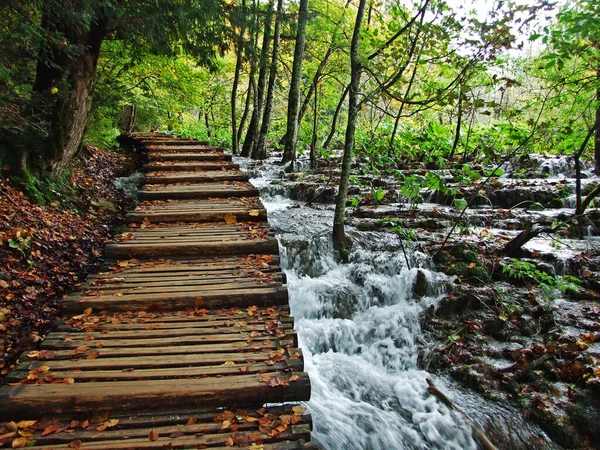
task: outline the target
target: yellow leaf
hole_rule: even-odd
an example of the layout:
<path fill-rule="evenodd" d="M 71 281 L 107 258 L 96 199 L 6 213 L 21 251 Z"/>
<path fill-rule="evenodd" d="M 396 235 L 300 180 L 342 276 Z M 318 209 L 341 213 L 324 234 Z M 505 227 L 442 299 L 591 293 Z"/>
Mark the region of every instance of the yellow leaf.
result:
<path fill-rule="evenodd" d="M 301 406 L 294 406 L 292 409 L 293 413 L 297 415 L 301 415 L 305 413 L 306 412 L 306 408 Z"/>
<path fill-rule="evenodd" d="M 259 216 L 260 212 L 260 211 L 256 209 L 253 209 L 249 211 L 249 215 L 254 217 Z"/>
<path fill-rule="evenodd" d="M 471 269 L 475 267 L 476 267 L 476 263 L 472 262 L 474 263 L 469 264 L 468 268 Z"/>
<path fill-rule="evenodd" d="M 222 364 L 224 366 L 234 366 L 235 364 L 235 362 L 231 361 L 227 361 Z"/>
<path fill-rule="evenodd" d="M 233 224 L 237 223 L 237 219 L 235 215 L 233 213 L 229 212 L 224 215 L 224 219 L 227 224 Z"/>
<path fill-rule="evenodd" d="M 36 424 L 37 422 L 37 420 L 24 420 L 17 423 L 17 427 L 20 429 L 29 428 Z"/>
<path fill-rule="evenodd" d="M 0 287 L 4 288 L 8 288 L 9 284 L 4 280 L 0 280 Z"/>
<path fill-rule="evenodd" d="M 51 94 L 53 95 L 57 94 L 59 90 L 58 89 L 57 87 L 52 87 L 51 90 Z"/>
<path fill-rule="evenodd" d="M 27 439 L 24 437 L 19 437 L 12 442 L 12 448 L 22 448 L 26 447 L 27 443 Z"/>

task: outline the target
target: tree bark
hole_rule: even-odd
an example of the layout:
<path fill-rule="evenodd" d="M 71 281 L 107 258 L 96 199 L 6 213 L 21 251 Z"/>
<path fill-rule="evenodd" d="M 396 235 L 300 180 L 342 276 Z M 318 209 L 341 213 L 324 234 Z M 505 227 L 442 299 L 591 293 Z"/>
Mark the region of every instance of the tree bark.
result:
<path fill-rule="evenodd" d="M 345 138 L 344 150 L 338 195 L 337 194 L 332 237 L 334 249 L 339 252 L 342 260 L 347 260 L 350 249 L 344 226 L 348 186 L 352 156 L 354 146 L 356 123 L 359 109 L 358 106 L 358 89 L 359 89 L 362 67 L 358 57 L 358 49 L 361 27 L 364 14 L 366 0 L 360 0 L 357 12 L 356 20 L 352 37 L 350 53 L 351 67 L 351 78 L 349 90 L 349 97 L 348 120 Z"/>
<path fill-rule="evenodd" d="M 464 88 L 463 83 L 461 83 L 459 89 L 458 107 L 456 128 L 455 129 L 455 135 L 452 148 L 450 153 L 447 160 L 451 163 L 458 146 L 460 140 L 461 128 L 463 113 L 463 94 Z"/>
<path fill-rule="evenodd" d="M 36 78 L 33 86 L 32 99 L 34 113 L 38 113 L 49 122 L 48 133 L 41 152 L 30 156 L 29 161 L 36 172 L 57 174 L 69 167 L 80 150 L 92 106 L 92 97 L 96 79 L 97 64 L 101 45 L 107 33 L 108 18 L 99 12 L 98 17 L 88 25 L 60 22 L 48 1 L 43 11 L 42 27 L 46 30 L 63 34 L 65 41 L 61 46 L 45 44 L 41 48 L 36 71 Z M 75 51 L 68 52 L 69 46 L 75 46 Z"/>
<path fill-rule="evenodd" d="M 254 159 L 259 159 L 258 154 L 259 150 L 258 146 L 259 132 L 264 113 L 264 104 L 265 92 L 267 84 L 267 75 L 269 63 L 269 59 L 271 39 L 271 30 L 274 2 L 271 0 L 269 2 L 264 24 L 263 41 L 261 51 L 259 75 L 258 80 L 256 108 L 257 110 L 257 119 L 251 134 L 251 139 L 249 143 L 251 150 L 251 157 Z"/>
<path fill-rule="evenodd" d="M 302 62 L 304 55 L 306 32 L 306 27 L 308 15 L 308 0 L 300 0 L 300 4 L 297 33 L 294 54 L 294 58 L 292 70 L 292 76 L 289 93 L 288 104 L 287 127 L 286 133 L 287 137 L 285 143 L 282 161 L 284 163 L 296 160 L 296 152 L 298 129 L 299 103 L 300 101 L 300 88 L 302 72 Z"/>
<path fill-rule="evenodd" d="M 277 73 L 277 64 L 279 56 L 283 1 L 278 0 L 277 7 L 277 15 L 275 25 L 273 41 L 273 46 L 267 91 L 265 103 L 265 108 L 257 144 L 257 159 L 266 159 L 267 155 L 267 141 L 273 110 L 274 90 Z"/>
<path fill-rule="evenodd" d="M 315 92 L 315 87 L 318 83 L 322 76 L 325 67 L 334 50 L 334 42 L 332 41 L 318 67 L 314 75 L 308 91 L 302 103 L 302 105 L 299 111 L 298 120 L 298 124 L 301 124 L 304 116 L 307 110 L 313 95 Z M 281 143 L 285 144 L 287 137 L 287 132 L 281 139 Z"/>
<path fill-rule="evenodd" d="M 596 113 L 595 121 L 596 127 L 595 126 L 594 146 L 595 166 L 595 170 L 596 174 L 600 174 L 600 68 L 596 72 L 597 81 L 596 98 L 597 104 L 595 113 Z"/>
<path fill-rule="evenodd" d="M 317 164 L 316 161 L 316 148 L 317 140 L 318 106 L 318 89 L 317 80 L 315 80 L 314 91 L 313 121 L 313 126 L 311 142 L 310 149 L 310 164 L 312 169 L 315 169 Z"/>
<path fill-rule="evenodd" d="M 232 133 L 232 150 L 233 154 L 238 154 L 239 150 L 239 144 L 237 126 L 237 91 L 239 83 L 241 69 L 243 62 L 243 50 L 245 27 L 245 17 L 246 1 L 242 0 L 242 17 L 236 51 L 236 63 L 233 83 L 231 95 L 231 111 Z"/>

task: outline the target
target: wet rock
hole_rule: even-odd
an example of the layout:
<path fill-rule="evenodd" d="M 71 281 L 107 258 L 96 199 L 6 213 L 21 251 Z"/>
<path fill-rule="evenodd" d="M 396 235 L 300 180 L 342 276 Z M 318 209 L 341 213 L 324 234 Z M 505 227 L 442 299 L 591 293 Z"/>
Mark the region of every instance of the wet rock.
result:
<path fill-rule="evenodd" d="M 424 271 L 418 268 L 414 282 L 412 290 L 415 297 L 420 298 L 424 297 L 428 295 L 429 287 L 429 283 L 426 275 Z"/>

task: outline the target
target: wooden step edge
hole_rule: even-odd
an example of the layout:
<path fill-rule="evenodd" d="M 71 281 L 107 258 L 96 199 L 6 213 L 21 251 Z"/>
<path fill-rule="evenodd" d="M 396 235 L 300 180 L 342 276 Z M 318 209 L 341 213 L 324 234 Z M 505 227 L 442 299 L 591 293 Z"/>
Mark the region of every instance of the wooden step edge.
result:
<path fill-rule="evenodd" d="M 145 222 L 149 223 L 172 222 L 200 222 L 200 223 L 224 221 L 225 215 L 230 213 L 218 212 L 208 212 L 194 212 L 178 213 L 160 212 L 149 215 L 142 212 L 135 212 L 127 213 L 125 220 L 129 223 L 141 223 Z M 259 209 L 257 214 L 250 215 L 249 211 L 234 213 L 238 221 L 267 220 L 267 212 L 263 209 Z"/>
<path fill-rule="evenodd" d="M 278 372 L 257 375 L 238 375 L 233 377 L 173 380 L 167 384 L 162 380 L 149 380 L 142 382 L 114 382 L 67 384 L 0 386 L 0 417 L 14 420 L 22 417 L 37 418 L 50 414 L 57 415 L 92 412 L 108 409 L 116 413 L 123 412 L 145 411 L 150 409 L 163 410 L 170 407 L 205 407 L 211 405 L 226 407 L 236 407 L 261 403 L 283 403 L 293 401 L 309 401 L 311 393 L 309 374 L 295 372 L 291 375 Z M 271 387 L 258 380 L 269 376 L 287 379 L 287 385 L 278 385 Z M 294 381 L 289 381 L 291 376 L 295 376 Z"/>
<path fill-rule="evenodd" d="M 88 308 L 98 311 L 157 311 L 180 310 L 197 307 L 198 297 L 202 299 L 201 308 L 214 309 L 233 307 L 245 308 L 253 305 L 268 306 L 283 305 L 288 303 L 288 292 L 286 287 L 282 286 L 275 289 L 264 290 L 261 292 L 260 288 L 240 290 L 236 292 L 226 291 L 209 291 L 192 293 L 172 294 L 167 293 L 148 300 L 140 299 L 124 299 L 118 296 L 96 296 L 80 298 L 76 300 L 68 297 L 62 302 L 62 314 L 74 314 L 81 313 Z"/>
<path fill-rule="evenodd" d="M 113 260 L 137 258 L 147 258 L 181 256 L 186 256 L 190 257 L 197 256 L 231 255 L 258 254 L 266 254 L 279 255 L 278 241 L 274 238 L 258 241 L 232 241 L 225 243 L 180 243 L 158 247 L 150 245 L 128 245 L 108 243 L 105 247 L 105 258 L 109 260 Z"/>

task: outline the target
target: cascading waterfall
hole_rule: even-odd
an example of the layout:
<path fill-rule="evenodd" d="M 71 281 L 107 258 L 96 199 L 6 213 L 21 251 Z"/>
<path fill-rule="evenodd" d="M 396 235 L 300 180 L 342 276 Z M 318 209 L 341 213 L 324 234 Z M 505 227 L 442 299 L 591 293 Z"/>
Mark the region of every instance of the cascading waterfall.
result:
<path fill-rule="evenodd" d="M 472 438 L 470 424 L 458 413 L 450 410 L 428 392 L 426 378 L 431 378 L 444 390 L 449 389 L 460 398 L 461 407 L 475 411 L 481 408 L 482 400 L 472 394 L 460 393 L 448 379 L 439 379 L 418 368 L 419 313 L 443 296 L 445 285 L 452 280 L 443 274 L 428 270 L 428 256 L 413 250 L 408 255 L 412 268 L 407 268 L 397 235 L 348 229 L 354 244 L 348 264 L 338 264 L 335 259 L 330 236 L 334 212 L 331 207 L 316 208 L 298 207 L 298 203 L 281 196 L 281 186 L 271 184 L 283 168 L 269 164 L 252 168 L 245 160 L 239 160 L 252 177 L 251 182 L 261 190 L 261 197 L 268 211 L 270 224 L 278 235 L 283 266 L 287 276 L 291 307 L 305 361 L 305 369 L 311 377 L 312 395 L 308 407 L 314 421 L 313 439 L 327 449 L 477 449 L 477 444 Z M 420 297 L 413 293 L 418 271 L 426 278 L 426 296 Z"/>

